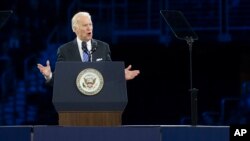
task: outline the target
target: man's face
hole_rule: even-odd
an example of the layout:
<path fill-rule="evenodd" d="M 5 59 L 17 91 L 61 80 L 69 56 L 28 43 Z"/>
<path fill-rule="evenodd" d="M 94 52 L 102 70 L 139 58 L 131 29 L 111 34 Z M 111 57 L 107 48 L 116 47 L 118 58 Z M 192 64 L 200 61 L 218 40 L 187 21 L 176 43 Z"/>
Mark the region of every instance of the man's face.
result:
<path fill-rule="evenodd" d="M 78 37 L 79 38 L 83 41 L 88 41 L 92 39 L 93 33 L 93 27 L 92 22 L 90 18 L 91 17 L 81 15 L 78 17 L 77 24 L 75 32 Z"/>

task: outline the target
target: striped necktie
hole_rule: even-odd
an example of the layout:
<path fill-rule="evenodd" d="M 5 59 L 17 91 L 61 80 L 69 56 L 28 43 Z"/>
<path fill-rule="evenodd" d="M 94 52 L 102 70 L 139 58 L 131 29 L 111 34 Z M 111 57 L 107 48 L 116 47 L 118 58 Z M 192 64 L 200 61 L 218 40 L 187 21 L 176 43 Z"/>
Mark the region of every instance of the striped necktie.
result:
<path fill-rule="evenodd" d="M 83 41 L 82 43 L 83 57 L 83 62 L 89 62 L 89 52 L 87 48 L 87 43 Z"/>

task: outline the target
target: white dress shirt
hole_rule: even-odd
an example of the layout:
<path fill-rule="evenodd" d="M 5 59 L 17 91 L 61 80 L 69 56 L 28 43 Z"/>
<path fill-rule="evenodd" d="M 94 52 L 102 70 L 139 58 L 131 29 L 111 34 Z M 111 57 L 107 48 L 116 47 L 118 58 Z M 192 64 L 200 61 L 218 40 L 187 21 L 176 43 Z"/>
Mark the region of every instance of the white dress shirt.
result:
<path fill-rule="evenodd" d="M 82 46 L 82 42 L 77 36 L 77 40 L 78 48 L 82 61 L 83 61 L 83 53 Z M 92 40 L 90 40 L 88 41 L 87 42 L 87 48 L 89 52 L 92 48 L 91 41 Z"/>

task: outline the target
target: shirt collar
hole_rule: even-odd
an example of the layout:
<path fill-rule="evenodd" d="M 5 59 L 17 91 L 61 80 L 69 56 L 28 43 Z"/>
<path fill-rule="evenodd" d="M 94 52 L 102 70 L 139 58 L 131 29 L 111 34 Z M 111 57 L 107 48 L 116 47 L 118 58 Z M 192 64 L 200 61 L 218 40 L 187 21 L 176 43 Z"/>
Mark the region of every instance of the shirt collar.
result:
<path fill-rule="evenodd" d="M 82 44 L 82 40 L 80 40 L 77 36 L 77 42 L 78 48 L 82 49 L 81 48 Z M 90 50 L 91 50 L 92 46 L 91 44 L 91 40 L 87 41 L 87 49 Z"/>

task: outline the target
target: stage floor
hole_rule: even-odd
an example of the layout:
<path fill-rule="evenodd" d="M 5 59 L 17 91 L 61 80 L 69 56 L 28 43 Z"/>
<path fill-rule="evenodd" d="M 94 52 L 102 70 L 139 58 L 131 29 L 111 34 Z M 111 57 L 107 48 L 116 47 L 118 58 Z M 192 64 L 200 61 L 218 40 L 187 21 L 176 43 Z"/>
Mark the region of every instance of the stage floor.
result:
<path fill-rule="evenodd" d="M 0 126 L 0 141 L 57 141 L 55 140 L 63 141 L 104 141 L 228 141 L 230 140 L 229 136 L 230 128 L 229 126 L 207 126 L 199 125 L 195 126 L 187 125 L 128 125 L 107 127 L 89 126 L 54 126 L 39 125 L 35 126 Z"/>

